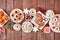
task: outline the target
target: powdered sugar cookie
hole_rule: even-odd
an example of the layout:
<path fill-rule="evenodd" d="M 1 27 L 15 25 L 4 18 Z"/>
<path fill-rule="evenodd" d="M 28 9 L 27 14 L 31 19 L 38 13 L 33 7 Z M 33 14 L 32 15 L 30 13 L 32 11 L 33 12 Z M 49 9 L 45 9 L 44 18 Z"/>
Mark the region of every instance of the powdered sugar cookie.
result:
<path fill-rule="evenodd" d="M 30 15 L 35 16 L 36 16 L 36 9 L 32 8 L 29 10 Z"/>
<path fill-rule="evenodd" d="M 12 21 L 16 23 L 18 23 L 22 22 L 23 18 L 24 20 L 24 15 L 22 11 L 23 10 L 17 9 L 15 9 L 11 11 L 10 16 Z"/>
<path fill-rule="evenodd" d="M 19 24 L 14 24 L 13 29 L 17 31 L 20 31 L 21 27 L 21 25 Z"/>
<path fill-rule="evenodd" d="M 33 28 L 33 26 L 30 22 L 24 21 L 26 22 L 23 22 L 22 26 L 22 30 L 27 33 L 31 32 Z"/>
<path fill-rule="evenodd" d="M 53 10 L 47 10 L 46 12 L 46 16 L 49 18 L 53 17 L 54 15 L 54 14 Z"/>

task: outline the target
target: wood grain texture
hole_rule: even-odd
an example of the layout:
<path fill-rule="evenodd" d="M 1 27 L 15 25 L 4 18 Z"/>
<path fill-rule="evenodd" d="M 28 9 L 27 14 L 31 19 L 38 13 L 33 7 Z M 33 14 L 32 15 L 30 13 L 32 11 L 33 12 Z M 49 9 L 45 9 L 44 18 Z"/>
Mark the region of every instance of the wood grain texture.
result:
<path fill-rule="evenodd" d="M 40 40 L 45 40 L 45 33 L 38 31 L 37 39 Z M 45 2 L 46 4 L 45 0 L 38 0 L 38 7 L 41 7 L 45 9 Z"/>
<path fill-rule="evenodd" d="M 10 13 L 13 9 L 18 8 L 22 9 L 26 8 L 30 9 L 31 8 L 37 8 L 39 6 L 45 9 L 49 9 L 56 10 L 59 14 L 60 12 L 60 0 L 0 0 L 0 8 L 1 8 L 7 12 L 9 15 Z M 44 33 L 39 31 L 35 33 L 36 32 L 26 33 L 21 30 L 17 32 L 18 31 L 12 31 L 8 29 L 7 28 L 7 33 L 1 33 L 0 36 L 0 40 L 60 40 L 60 34 L 58 33 L 51 32 L 53 31 L 51 30 L 52 31 L 48 34 L 46 34 Z"/>
<path fill-rule="evenodd" d="M 4 10 L 6 10 L 6 3 L 7 5 L 6 0 L 0 0 L 0 8 Z M 5 33 L 0 33 L 0 40 L 5 40 L 6 38 L 5 39 L 6 35 Z"/>
<path fill-rule="evenodd" d="M 58 0 L 55 0 L 55 10 L 58 11 L 56 12 L 60 14 L 60 0 L 56 1 Z M 55 40 L 60 40 L 60 33 L 55 33 Z"/>
<path fill-rule="evenodd" d="M 54 0 L 46 0 L 46 4 L 44 5 L 46 5 L 46 9 L 50 10 L 48 9 L 53 10 L 54 10 L 55 6 L 54 5 Z M 54 40 L 54 32 L 51 31 L 49 34 L 45 34 L 45 40 Z"/>

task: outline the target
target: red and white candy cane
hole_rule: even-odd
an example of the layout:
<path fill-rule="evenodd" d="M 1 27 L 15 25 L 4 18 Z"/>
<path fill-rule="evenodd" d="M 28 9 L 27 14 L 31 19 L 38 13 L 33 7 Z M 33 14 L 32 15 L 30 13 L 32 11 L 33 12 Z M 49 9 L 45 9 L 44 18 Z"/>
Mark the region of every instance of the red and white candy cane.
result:
<path fill-rule="evenodd" d="M 6 29 L 2 27 L 1 29 L 0 27 L 0 33 L 2 33 L 6 32 Z"/>

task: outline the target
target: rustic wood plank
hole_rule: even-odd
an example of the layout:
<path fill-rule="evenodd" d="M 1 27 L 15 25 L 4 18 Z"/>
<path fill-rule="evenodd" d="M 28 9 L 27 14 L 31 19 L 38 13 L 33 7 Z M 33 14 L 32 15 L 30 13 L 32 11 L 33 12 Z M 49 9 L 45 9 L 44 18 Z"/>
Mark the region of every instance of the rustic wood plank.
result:
<path fill-rule="evenodd" d="M 45 0 L 38 0 L 38 7 L 41 6 L 39 7 L 45 8 Z"/>
<path fill-rule="evenodd" d="M 46 9 L 49 9 L 54 10 L 54 0 L 46 0 Z M 49 34 L 45 34 L 45 40 L 54 40 L 54 32 L 51 31 Z M 47 37 L 47 35 L 48 35 L 48 36 Z"/>
<path fill-rule="evenodd" d="M 30 8 L 31 4 L 30 5 L 31 1 L 32 0 L 22 0 L 22 8 Z"/>
<path fill-rule="evenodd" d="M 13 0 L 7 0 L 7 13 L 10 14 L 10 13 L 13 8 Z"/>
<path fill-rule="evenodd" d="M 46 0 L 46 9 L 54 9 L 54 0 Z"/>
<path fill-rule="evenodd" d="M 38 0 L 31 0 L 30 6 L 31 4 L 30 8 L 37 8 L 38 4 Z M 32 32 L 31 36 L 31 40 L 37 40 L 37 32 Z"/>
<path fill-rule="evenodd" d="M 13 0 L 7 0 L 7 13 L 10 14 L 10 13 L 13 8 Z M 5 40 L 13 40 L 13 33 L 14 35 L 13 31 L 12 31 L 8 29 L 7 28 L 7 32 L 6 36 L 7 34 L 7 39 Z"/>
<path fill-rule="evenodd" d="M 45 40 L 45 35 L 43 31 L 42 33 L 39 29 L 37 37 L 38 40 Z M 40 7 L 45 8 L 45 0 L 38 0 L 38 7 Z"/>
<path fill-rule="evenodd" d="M 0 0 L 0 8 L 4 10 L 5 12 L 6 8 L 6 3 L 7 5 L 6 0 Z M 0 33 L 0 40 L 6 40 L 6 34 L 4 33 Z"/>
<path fill-rule="evenodd" d="M 39 31 L 37 37 L 38 40 L 45 40 L 45 33 Z"/>
<path fill-rule="evenodd" d="M 6 8 L 6 0 L 0 0 L 0 8 L 5 10 Z"/>
<path fill-rule="evenodd" d="M 31 40 L 37 40 L 37 34 L 38 36 L 37 32 L 32 32 L 31 36 Z"/>
<path fill-rule="evenodd" d="M 55 11 L 56 9 L 57 13 L 60 13 L 60 0 L 56 1 L 58 0 L 55 0 Z M 60 40 L 60 33 L 55 33 L 55 40 Z"/>
<path fill-rule="evenodd" d="M 14 0 L 13 4 L 14 8 L 21 8 L 22 9 L 21 5 L 22 6 L 21 2 L 22 4 L 22 0 L 16 0 L 18 1 Z"/>
<path fill-rule="evenodd" d="M 14 8 L 21 8 L 21 3 L 20 2 L 22 1 L 18 0 L 17 1 L 15 0 L 7 0 L 7 9 L 8 11 L 6 12 L 10 13 Z M 7 31 L 7 40 L 21 40 L 21 31 L 16 32 L 18 31 L 13 31 L 9 30 L 10 32 Z"/>
<path fill-rule="evenodd" d="M 60 8 L 59 10 L 60 6 L 60 0 L 56 1 L 58 0 L 55 0 L 55 11 L 58 13 L 60 13 Z"/>
<path fill-rule="evenodd" d="M 14 36 L 13 40 L 22 40 L 22 31 L 21 30 L 19 31 L 14 31 L 14 32 L 13 35 L 14 33 L 13 38 Z M 22 3 L 21 1 L 23 0 L 14 0 L 13 3 L 13 8 L 16 9 L 14 8 L 18 8 L 22 9 L 21 4 L 22 6 L 21 2 Z"/>
<path fill-rule="evenodd" d="M 26 33 L 22 31 L 22 40 L 31 40 L 31 31 L 30 33 Z"/>
<path fill-rule="evenodd" d="M 46 34 L 45 35 L 45 40 L 54 40 L 54 33 L 51 31 L 50 33 Z"/>

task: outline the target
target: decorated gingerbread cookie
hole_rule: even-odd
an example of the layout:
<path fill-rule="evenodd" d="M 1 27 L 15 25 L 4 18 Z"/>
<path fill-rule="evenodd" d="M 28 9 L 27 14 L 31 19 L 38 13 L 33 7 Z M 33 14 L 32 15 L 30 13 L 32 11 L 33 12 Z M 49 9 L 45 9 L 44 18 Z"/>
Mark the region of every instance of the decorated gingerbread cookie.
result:
<path fill-rule="evenodd" d="M 24 15 L 22 11 L 23 10 L 17 9 L 15 9 L 11 11 L 10 16 L 12 21 L 16 23 L 18 23 L 22 22 L 23 18 L 24 20 Z"/>
<path fill-rule="evenodd" d="M 31 22 L 40 29 L 42 29 L 47 23 L 49 19 L 44 15 L 43 14 L 42 12 L 38 11 L 35 17 L 34 16 L 32 20 L 31 21 Z"/>
<path fill-rule="evenodd" d="M 22 26 L 22 30 L 26 33 L 28 33 L 32 31 L 33 27 L 33 26 L 30 22 L 26 21 L 24 22 L 23 22 Z"/>

